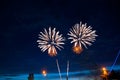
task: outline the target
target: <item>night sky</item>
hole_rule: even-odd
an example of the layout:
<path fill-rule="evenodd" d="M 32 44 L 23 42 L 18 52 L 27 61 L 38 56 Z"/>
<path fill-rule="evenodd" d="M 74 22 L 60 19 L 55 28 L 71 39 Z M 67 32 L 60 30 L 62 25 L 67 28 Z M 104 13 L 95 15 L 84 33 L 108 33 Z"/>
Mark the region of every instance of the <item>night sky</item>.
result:
<path fill-rule="evenodd" d="M 32 0 L 12 0 L 6 1 L 8 0 L 3 0 L 1 1 L 0 2 L 0 74 L 6 74 L 11 73 L 9 74 L 24 73 L 40 73 L 40 71 L 44 68 L 46 68 L 49 73 L 56 72 L 57 72 L 56 59 L 58 59 L 61 68 L 61 72 L 65 72 L 66 70 L 66 65 L 68 59 L 70 62 L 70 70 L 71 72 L 83 70 L 87 70 L 94 69 L 97 65 L 97 67 L 106 66 L 110 67 L 113 63 L 120 49 L 120 15 L 119 9 L 120 11 L 118 0 L 38 0 L 40 1 Z M 70 28 L 75 24 L 80 22 L 81 20 L 83 24 L 84 23 L 87 23 L 88 26 L 92 26 L 98 36 L 92 46 L 88 46 L 88 49 L 84 49 L 82 53 L 79 55 L 74 54 L 72 51 L 72 44 L 70 44 L 70 40 L 67 39 L 68 38 L 67 33 L 68 33 Z M 39 31 L 43 31 L 44 28 L 49 28 L 50 26 L 53 28 L 55 27 L 66 39 L 65 43 L 64 47 L 65 48 L 60 51 L 58 51 L 58 55 L 55 57 L 51 57 L 46 53 L 48 52 L 41 52 L 41 51 L 38 47 L 38 43 L 37 43 Z M 120 55 L 117 61 L 116 65 L 120 66 Z"/>

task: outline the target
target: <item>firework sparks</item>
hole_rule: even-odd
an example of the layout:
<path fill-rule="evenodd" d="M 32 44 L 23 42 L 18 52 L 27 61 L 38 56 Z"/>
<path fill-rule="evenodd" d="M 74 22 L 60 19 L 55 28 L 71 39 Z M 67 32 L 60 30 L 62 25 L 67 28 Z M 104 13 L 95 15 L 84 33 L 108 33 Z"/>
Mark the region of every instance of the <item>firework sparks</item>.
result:
<path fill-rule="evenodd" d="M 38 46 L 41 50 L 43 52 L 47 50 L 48 50 L 48 54 L 51 56 L 55 56 L 57 53 L 56 47 L 58 50 L 62 50 L 60 49 L 64 47 L 60 46 L 64 44 L 63 40 L 64 41 L 65 41 L 62 36 L 62 34 L 59 35 L 59 31 L 56 32 L 56 28 L 55 27 L 52 31 L 51 27 L 49 27 L 48 33 L 46 29 L 44 29 L 44 32 L 40 32 L 39 37 L 38 36 L 39 40 L 37 40 L 37 41 L 39 45 Z"/>
<path fill-rule="evenodd" d="M 86 49 L 88 44 L 89 46 L 93 44 L 90 42 L 94 42 L 95 41 L 95 37 L 98 36 L 94 33 L 97 31 L 91 29 L 93 28 L 90 26 L 87 27 L 87 24 L 82 24 L 80 21 L 80 24 L 75 24 L 75 25 L 71 30 L 70 28 L 69 34 L 68 32 L 69 38 L 67 38 L 72 40 L 71 43 L 74 43 L 73 50 L 74 52 L 79 54 L 83 49 L 83 45 Z"/>

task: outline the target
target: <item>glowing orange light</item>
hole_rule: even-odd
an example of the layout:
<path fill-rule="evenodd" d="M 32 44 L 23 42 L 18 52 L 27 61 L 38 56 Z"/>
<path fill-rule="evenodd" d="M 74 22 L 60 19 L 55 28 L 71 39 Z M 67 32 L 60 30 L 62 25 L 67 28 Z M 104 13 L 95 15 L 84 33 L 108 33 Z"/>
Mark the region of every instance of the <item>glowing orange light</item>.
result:
<path fill-rule="evenodd" d="M 104 67 L 101 69 L 104 71 L 106 71 L 106 68 Z"/>
<path fill-rule="evenodd" d="M 80 54 L 83 50 L 82 47 L 81 47 L 78 45 L 74 46 L 73 45 L 73 50 L 76 54 Z"/>
<path fill-rule="evenodd" d="M 108 75 L 107 69 L 104 67 L 102 68 L 103 74 L 104 75 Z"/>
<path fill-rule="evenodd" d="M 48 75 L 47 74 L 47 71 L 46 70 L 42 70 L 43 77 L 44 76 Z"/>
<path fill-rule="evenodd" d="M 50 52 L 47 53 L 51 56 L 56 56 L 57 52 L 52 49 L 51 48 Z"/>
<path fill-rule="evenodd" d="M 57 52 L 55 48 L 53 46 L 49 48 L 51 49 L 48 50 L 48 54 L 51 56 L 56 56 Z"/>

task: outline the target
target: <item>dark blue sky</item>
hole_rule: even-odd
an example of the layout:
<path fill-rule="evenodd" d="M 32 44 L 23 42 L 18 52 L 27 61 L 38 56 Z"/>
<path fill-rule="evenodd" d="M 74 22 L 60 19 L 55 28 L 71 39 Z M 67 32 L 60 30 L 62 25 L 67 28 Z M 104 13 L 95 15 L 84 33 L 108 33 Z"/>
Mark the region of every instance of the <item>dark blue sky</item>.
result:
<path fill-rule="evenodd" d="M 61 66 L 63 73 L 65 70 L 67 60 L 69 60 L 70 61 L 71 71 L 74 71 L 84 69 L 90 69 L 96 66 L 111 66 L 113 63 L 117 54 L 120 49 L 120 16 L 118 0 L 50 0 L 41 0 L 37 1 L 33 0 L 14 0 L 5 0 L 0 2 L 0 72 L 1 74 L 6 73 L 28 73 L 30 72 L 39 73 L 42 68 L 47 68 L 49 72 L 55 72 L 57 71 L 55 59 L 58 59 Z M 92 28 L 97 31 L 96 34 L 99 35 L 96 39 L 92 46 L 89 46 L 88 49 L 84 49 L 84 51 L 79 55 L 74 54 L 71 49 L 72 45 L 69 40 L 66 39 L 63 51 L 59 51 L 57 56 L 55 57 L 50 57 L 47 53 L 47 52 L 42 53 L 38 47 L 37 41 L 39 32 L 44 30 L 42 29 L 50 27 L 48 26 L 55 27 L 63 34 L 63 36 L 67 38 L 68 36 L 66 35 L 71 27 L 75 24 L 80 22 L 81 21 L 88 24 L 87 25 L 94 27 Z M 120 58 L 119 58 L 116 64 L 119 65 L 120 63 Z"/>

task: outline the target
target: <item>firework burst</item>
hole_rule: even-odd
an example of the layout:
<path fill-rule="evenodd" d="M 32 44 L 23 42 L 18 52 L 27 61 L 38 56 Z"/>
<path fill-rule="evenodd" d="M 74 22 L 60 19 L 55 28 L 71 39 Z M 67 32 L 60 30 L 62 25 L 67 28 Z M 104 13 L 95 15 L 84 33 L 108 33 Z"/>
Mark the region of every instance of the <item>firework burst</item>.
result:
<path fill-rule="evenodd" d="M 47 50 L 48 50 L 48 54 L 51 56 L 55 56 L 57 53 L 56 47 L 58 50 L 62 50 L 60 49 L 64 47 L 60 46 L 64 44 L 63 40 L 64 41 L 65 41 L 63 37 L 62 38 L 62 34 L 59 35 L 59 31 L 56 31 L 56 28 L 55 28 L 52 30 L 50 26 L 48 32 L 45 28 L 44 31 L 45 32 L 40 32 L 39 37 L 38 36 L 39 40 L 37 40 L 37 41 L 39 45 L 38 46 L 41 50 L 43 52 Z"/>
<path fill-rule="evenodd" d="M 87 24 L 82 24 L 82 22 L 79 23 L 81 24 L 76 24 L 72 27 L 74 28 L 71 28 L 68 34 L 69 38 L 67 38 L 72 40 L 71 43 L 74 43 L 73 50 L 74 52 L 79 54 L 83 49 L 82 47 L 84 46 L 86 49 L 88 44 L 89 46 L 93 44 L 91 43 L 95 41 L 95 37 L 98 36 L 94 33 L 97 31 L 91 29 L 93 28 L 90 26 L 87 27 Z"/>

